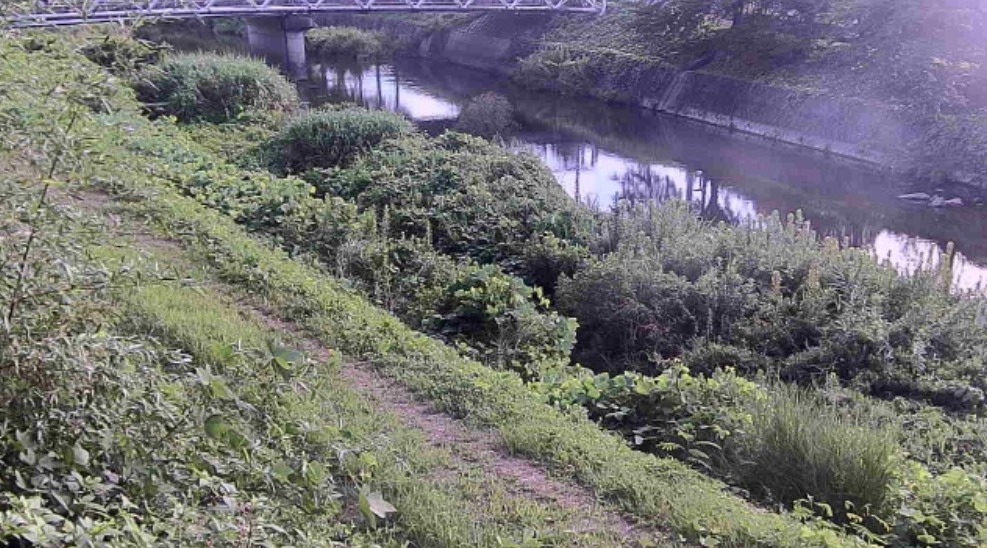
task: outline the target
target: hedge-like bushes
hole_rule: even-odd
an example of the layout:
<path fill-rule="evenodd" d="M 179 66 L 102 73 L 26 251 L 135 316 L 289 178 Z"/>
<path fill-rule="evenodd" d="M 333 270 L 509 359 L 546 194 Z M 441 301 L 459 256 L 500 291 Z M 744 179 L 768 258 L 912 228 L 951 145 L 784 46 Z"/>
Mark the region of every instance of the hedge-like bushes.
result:
<path fill-rule="evenodd" d="M 387 112 L 346 109 L 311 113 L 293 120 L 266 147 L 273 167 L 281 172 L 298 173 L 315 168 L 327 168 L 345 165 L 353 160 L 360 154 L 366 152 L 386 139 L 412 132 L 412 125 L 401 116 Z"/>
<path fill-rule="evenodd" d="M 372 60 L 377 60 L 386 56 L 390 51 L 386 41 L 386 37 L 381 33 L 349 27 L 339 27 L 332 26 L 310 30 L 306 36 L 306 48 L 313 53 L 325 56 L 345 57 Z"/>
<path fill-rule="evenodd" d="M 243 117 L 263 113 L 292 111 L 298 106 L 298 95 L 294 87 L 275 70 L 258 60 L 231 55 L 196 53 L 169 56 L 159 64 L 143 71 L 136 84 L 139 99 L 161 114 L 171 115 L 183 122 L 208 122 L 219 123 L 235 121 Z"/>

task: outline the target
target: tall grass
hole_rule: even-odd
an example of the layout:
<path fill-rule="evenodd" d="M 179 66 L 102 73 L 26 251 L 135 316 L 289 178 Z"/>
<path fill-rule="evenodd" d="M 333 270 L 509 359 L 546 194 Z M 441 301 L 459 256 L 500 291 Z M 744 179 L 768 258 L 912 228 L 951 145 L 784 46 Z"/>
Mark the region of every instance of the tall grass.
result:
<path fill-rule="evenodd" d="M 348 27 L 331 27 L 313 29 L 306 36 L 307 47 L 311 52 L 326 56 L 347 57 L 365 59 L 379 59 L 385 57 L 389 52 L 389 48 L 385 41 L 385 37 L 381 33 Z"/>
<path fill-rule="evenodd" d="M 892 427 L 879 428 L 872 425 L 854 411 L 826 402 L 817 394 L 800 388 L 781 384 L 769 391 L 768 396 L 753 406 L 751 425 L 745 434 L 737 438 L 738 447 L 733 456 L 736 476 L 744 486 L 779 501 L 790 503 L 810 498 L 815 502 L 828 505 L 838 520 L 845 520 L 848 512 L 859 514 L 879 513 L 884 510 L 890 494 L 896 468 L 900 465 L 897 435 Z"/>
<path fill-rule="evenodd" d="M 289 123 L 278 136 L 268 143 L 268 152 L 272 167 L 280 172 L 299 173 L 314 168 L 325 168 L 339 166 L 352 160 L 388 138 L 412 132 L 412 125 L 399 115 L 383 112 L 370 112 L 352 109 L 310 113 Z"/>
<path fill-rule="evenodd" d="M 184 122 L 200 121 L 217 123 L 230 122 L 255 113 L 292 111 L 298 106 L 297 91 L 285 78 L 259 60 L 233 55 L 196 53 L 174 55 L 167 58 L 158 65 L 150 67 L 143 71 L 136 84 L 139 100 L 150 104 L 162 114 L 171 115 Z"/>

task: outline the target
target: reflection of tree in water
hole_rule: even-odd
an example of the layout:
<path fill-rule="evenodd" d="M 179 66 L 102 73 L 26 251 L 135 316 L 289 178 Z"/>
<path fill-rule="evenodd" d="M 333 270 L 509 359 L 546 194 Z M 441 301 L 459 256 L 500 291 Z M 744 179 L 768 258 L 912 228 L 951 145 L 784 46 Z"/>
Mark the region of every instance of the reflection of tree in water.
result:
<path fill-rule="evenodd" d="M 682 199 L 689 203 L 698 215 L 711 221 L 720 221 L 736 224 L 744 219 L 740 212 L 732 211 L 729 201 L 720 200 L 721 184 L 705 175 L 702 171 L 686 170 L 685 175 L 685 189 L 670 176 L 656 173 L 653 166 L 645 164 L 635 164 L 620 176 L 621 198 L 634 203 L 648 201 L 660 203 L 675 199 Z"/>
<path fill-rule="evenodd" d="M 381 65 L 366 66 L 356 62 L 342 62 L 334 60 L 328 63 L 310 65 L 311 81 L 316 82 L 317 94 L 314 102 L 318 104 L 331 103 L 352 103 L 368 109 L 384 109 L 403 113 L 400 92 L 400 76 L 396 68 L 391 67 L 390 76 L 394 82 L 393 86 L 384 85 L 384 75 Z M 393 97 L 385 96 L 385 90 L 389 87 L 393 87 Z M 367 89 L 368 85 L 374 89 Z"/>
<path fill-rule="evenodd" d="M 581 177 L 584 171 L 592 171 L 598 162 L 599 158 L 599 151 L 597 147 L 591 146 L 584 143 L 558 143 L 555 147 L 555 153 L 564 171 L 575 173 L 574 188 L 574 198 L 578 201 L 582 201 Z"/>

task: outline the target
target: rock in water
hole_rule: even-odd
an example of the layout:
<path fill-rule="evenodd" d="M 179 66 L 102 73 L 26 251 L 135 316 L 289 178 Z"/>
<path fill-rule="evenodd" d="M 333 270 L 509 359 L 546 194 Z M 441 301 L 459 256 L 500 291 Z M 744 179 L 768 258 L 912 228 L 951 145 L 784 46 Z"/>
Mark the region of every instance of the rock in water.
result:
<path fill-rule="evenodd" d="M 927 201 L 932 198 L 929 194 L 922 192 L 913 193 L 900 195 L 899 194 L 898 198 L 903 200 L 910 201 Z"/>

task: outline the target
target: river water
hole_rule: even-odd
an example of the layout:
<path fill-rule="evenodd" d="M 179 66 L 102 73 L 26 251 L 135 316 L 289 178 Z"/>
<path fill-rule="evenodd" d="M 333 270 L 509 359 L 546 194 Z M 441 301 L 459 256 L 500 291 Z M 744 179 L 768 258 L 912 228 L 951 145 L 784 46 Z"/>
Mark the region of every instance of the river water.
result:
<path fill-rule="evenodd" d="M 464 103 L 483 92 L 494 91 L 507 97 L 513 105 L 520 128 L 507 145 L 539 155 L 568 193 L 585 202 L 606 206 L 615 198 L 668 200 L 675 198 L 689 201 L 699 214 L 711 219 L 738 222 L 775 211 L 785 215 L 800 209 L 819 233 L 847 239 L 854 245 L 870 248 L 879 259 L 888 260 L 903 272 L 938 263 L 948 242 L 955 242 L 954 287 L 966 289 L 987 288 L 987 207 L 972 206 L 937 209 L 905 202 L 896 197 L 907 190 L 878 172 L 818 154 L 649 111 L 521 89 L 489 74 L 428 60 L 398 60 L 386 65 L 369 65 L 309 58 L 308 79 L 298 83 L 304 98 L 314 105 L 329 102 L 353 102 L 367 107 L 400 112 L 431 133 L 451 127 Z M 943 197 L 952 197 L 947 188 L 942 190 Z"/>

